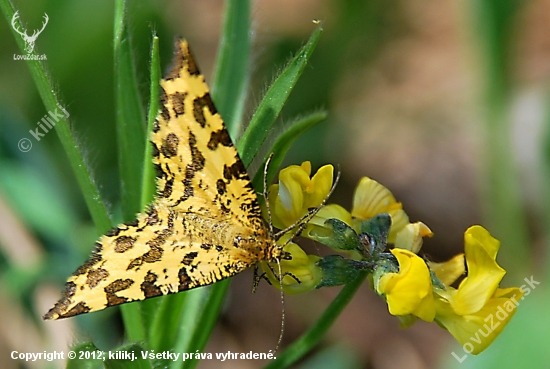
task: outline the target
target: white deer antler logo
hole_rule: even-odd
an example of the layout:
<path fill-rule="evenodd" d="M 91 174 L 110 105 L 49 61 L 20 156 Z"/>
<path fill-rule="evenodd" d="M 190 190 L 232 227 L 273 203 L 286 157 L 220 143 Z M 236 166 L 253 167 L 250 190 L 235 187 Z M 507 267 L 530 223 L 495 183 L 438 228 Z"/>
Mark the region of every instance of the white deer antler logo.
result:
<path fill-rule="evenodd" d="M 42 31 L 43 31 L 47 24 L 49 19 L 46 13 L 44 15 L 44 22 L 40 30 L 34 30 L 31 36 L 27 35 L 27 31 L 20 31 L 17 26 L 16 21 L 19 18 L 18 11 L 12 16 L 11 24 L 14 30 L 22 36 L 26 44 L 25 49 L 26 53 L 32 53 L 34 49 L 36 39 Z"/>

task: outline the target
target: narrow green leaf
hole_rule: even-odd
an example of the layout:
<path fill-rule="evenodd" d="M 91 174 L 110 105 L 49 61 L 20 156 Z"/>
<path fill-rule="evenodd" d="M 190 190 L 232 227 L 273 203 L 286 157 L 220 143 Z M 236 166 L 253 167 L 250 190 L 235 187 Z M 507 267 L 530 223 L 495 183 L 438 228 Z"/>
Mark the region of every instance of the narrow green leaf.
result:
<path fill-rule="evenodd" d="M 177 320 L 180 309 L 179 304 L 172 304 L 175 301 L 183 300 L 183 296 L 176 298 L 164 296 L 157 299 L 148 299 L 140 302 L 140 308 L 144 324 L 151 348 L 158 350 L 163 346 L 166 350 L 170 348 L 175 339 L 175 333 L 171 335 L 168 331 L 177 330 Z M 159 97 L 161 73 L 159 51 L 159 40 L 157 35 L 153 35 L 151 51 L 150 94 L 150 98 L 148 116 L 147 120 L 148 124 L 147 132 L 148 138 L 152 131 L 154 122 L 158 114 L 159 108 Z M 154 166 L 152 162 L 152 146 L 147 138 L 145 148 L 145 152 L 143 166 L 143 177 L 141 203 L 141 209 L 144 210 L 153 199 L 155 194 L 156 189 L 155 180 L 156 174 Z M 169 312 L 170 316 L 166 318 L 161 312 Z M 171 324 L 167 327 L 165 322 L 171 321 Z M 161 333 L 164 328 L 167 332 Z"/>
<path fill-rule="evenodd" d="M 155 310 L 154 316 L 151 322 L 151 326 L 149 336 L 149 348 L 156 351 L 163 351 L 172 349 L 178 337 L 178 334 L 186 334 L 189 332 L 180 332 L 180 322 L 183 309 L 185 308 L 188 295 L 187 293 L 176 293 L 178 294 L 168 295 L 158 299 L 160 302 Z"/>
<path fill-rule="evenodd" d="M 203 328 L 200 324 L 198 317 L 200 317 L 203 310 L 211 310 L 209 305 L 207 309 L 205 303 L 207 301 L 209 292 L 215 286 L 207 286 L 205 287 L 201 287 L 184 292 L 184 294 L 188 295 L 180 322 L 178 338 L 173 347 L 174 352 L 191 353 L 191 348 L 194 346 L 192 340 L 195 335 L 195 332 Z M 169 369 L 180 369 L 186 367 L 188 360 L 184 361 L 176 361 L 169 364 Z"/>
<path fill-rule="evenodd" d="M 152 130 L 154 122 L 158 114 L 159 108 L 159 97 L 161 73 L 159 51 L 159 40 L 157 36 L 153 35 L 151 54 L 150 92 L 150 101 L 147 121 L 148 125 L 147 132 L 149 135 Z M 146 139 L 145 152 L 143 166 L 143 175 L 141 203 L 141 209 L 143 210 L 153 199 L 155 192 L 155 171 L 152 162 L 152 146 Z"/>
<path fill-rule="evenodd" d="M 358 276 L 345 285 L 338 295 L 331 303 L 316 323 L 306 332 L 279 355 L 276 356 L 278 358 L 263 368 L 268 369 L 280 369 L 289 367 L 303 357 L 316 346 L 350 301 L 369 273 L 364 270 L 358 272 Z"/>
<path fill-rule="evenodd" d="M 270 152 L 273 156 L 269 165 L 267 177 L 267 184 L 271 183 L 284 159 L 291 146 L 297 138 L 317 124 L 326 119 L 327 113 L 323 111 L 315 112 L 304 117 L 299 118 L 285 131 L 278 137 Z M 268 154 L 262 163 L 255 175 L 253 181 L 253 186 L 256 191 L 261 193 L 263 189 L 264 170 L 266 162 L 269 156 Z"/>
<path fill-rule="evenodd" d="M 46 73 L 45 62 L 37 60 L 28 60 L 26 62 L 40 96 L 46 109 L 50 112 L 55 113 L 61 113 L 63 116 L 58 119 L 55 126 L 55 130 L 66 153 L 93 220 L 99 233 L 102 234 L 112 227 L 112 224 L 107 211 L 91 174 L 83 159 L 79 150 L 79 146 L 73 136 L 67 119 L 68 113 L 64 114 L 59 107 L 63 105 L 57 95 L 53 84 Z M 11 4 L 8 0 L 0 0 L 0 7 L 9 25 L 15 12 Z M 18 34 L 10 27 L 19 48 L 23 53 L 25 43 L 19 34 Z"/>
<path fill-rule="evenodd" d="M 136 82 L 132 55 L 129 40 L 128 28 L 126 22 L 126 0 L 115 0 L 114 44 L 115 76 L 115 95 L 117 116 L 116 118 L 119 168 L 121 183 L 122 211 L 125 220 L 131 220 L 141 209 L 141 192 L 143 161 L 145 139 L 144 118 Z M 129 340 L 133 342 L 139 342 L 144 340 L 146 336 L 144 324 L 139 303 L 121 305 L 121 310 L 125 327 Z"/>
<path fill-rule="evenodd" d="M 268 90 L 255 112 L 249 126 L 243 135 L 237 146 L 240 155 L 246 168 L 252 161 L 265 140 L 270 130 L 275 122 L 291 92 L 305 68 L 310 57 L 317 44 L 322 32 L 322 28 L 320 24 L 315 30 L 308 41 L 299 51 L 289 64 L 277 78 Z"/>
<path fill-rule="evenodd" d="M 121 191 L 123 218 L 130 221 L 140 211 L 143 162 L 145 147 L 145 118 L 135 76 L 134 63 L 131 50 L 126 14 L 126 0 L 116 0 L 115 5 L 115 17 L 114 54 L 115 70 L 114 74 L 115 86 L 116 119 L 119 169 L 121 182 Z"/>
<path fill-rule="evenodd" d="M 218 110 L 223 118 L 226 126 L 232 139 L 235 140 L 240 131 L 245 103 L 246 89 L 249 81 L 250 25 L 250 0 L 228 0 L 225 4 L 225 11 L 224 26 L 219 45 L 217 59 L 215 66 L 212 90 L 212 97 Z"/>
<path fill-rule="evenodd" d="M 72 357 L 68 357 L 66 369 L 104 369 L 103 360 L 104 354 L 96 348 L 94 344 L 90 342 L 81 344 L 77 345 L 71 348 L 71 351 L 67 354 L 70 356 L 75 355 Z"/>
<path fill-rule="evenodd" d="M 203 352 L 204 349 L 215 326 L 223 304 L 225 296 L 230 284 L 230 280 L 226 279 L 218 282 L 213 286 L 209 288 L 209 293 L 205 304 L 208 308 L 202 310 L 199 321 L 187 348 L 188 352 Z M 186 369 L 194 369 L 199 362 L 197 359 L 186 360 L 182 368 Z"/>

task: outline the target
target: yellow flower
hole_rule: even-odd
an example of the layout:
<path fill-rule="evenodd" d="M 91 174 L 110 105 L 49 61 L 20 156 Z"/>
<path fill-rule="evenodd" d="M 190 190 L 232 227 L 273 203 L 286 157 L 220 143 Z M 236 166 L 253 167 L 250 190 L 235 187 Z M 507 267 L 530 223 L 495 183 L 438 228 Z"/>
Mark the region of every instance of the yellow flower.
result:
<path fill-rule="evenodd" d="M 355 190 L 351 215 L 355 218 L 355 228 L 358 229 L 361 221 L 369 219 L 381 213 L 387 213 L 391 216 L 392 224 L 388 238 L 388 242 L 394 244 L 398 248 L 408 249 L 416 253 L 420 249 L 422 242 L 422 237 L 434 235 L 430 229 L 422 222 L 411 224 L 407 215 L 402 208 L 402 204 L 398 202 L 390 191 L 385 187 L 379 183 L 367 177 L 363 177 Z"/>
<path fill-rule="evenodd" d="M 399 264 L 399 271 L 396 273 L 392 272 L 382 275 L 376 284 L 376 277 L 375 280 L 375 287 L 377 292 L 381 295 L 385 295 L 389 310 L 392 315 L 401 316 L 414 315 L 424 320 L 429 322 L 433 321 L 435 314 L 435 310 L 432 285 L 430 273 L 425 261 L 410 251 L 396 248 L 390 251 L 396 257 Z"/>
<path fill-rule="evenodd" d="M 275 275 L 273 272 L 279 274 L 279 266 L 275 263 L 270 263 L 262 262 L 261 266 L 271 284 L 280 290 L 282 284 L 283 291 L 288 294 L 295 294 L 309 291 L 315 288 L 322 280 L 322 269 L 316 264 L 321 258 L 317 256 L 306 254 L 296 243 L 290 242 L 282 249 L 290 254 L 292 259 L 288 260 L 284 259 L 280 261 L 282 274 L 283 275 L 282 282 Z M 283 237 L 279 242 L 283 241 L 288 237 Z"/>
<path fill-rule="evenodd" d="M 424 223 L 420 222 L 410 223 L 406 225 L 400 230 L 396 233 L 395 246 L 396 248 L 408 250 L 414 253 L 418 253 L 422 245 L 423 241 L 423 237 L 432 237 L 433 233 Z"/>
<path fill-rule="evenodd" d="M 429 269 L 434 272 L 436 276 L 444 285 L 449 286 L 454 283 L 457 279 L 465 273 L 464 254 L 460 254 L 447 261 L 442 263 L 428 262 Z"/>
<path fill-rule="evenodd" d="M 310 178 L 311 172 L 311 163 L 307 161 L 300 166 L 292 165 L 280 171 L 279 176 L 279 183 L 270 186 L 268 198 L 270 203 L 273 223 L 276 228 L 283 229 L 295 223 L 308 212 L 310 208 L 314 208 L 320 205 L 330 191 L 333 181 L 333 165 L 326 165 L 320 168 L 314 176 Z"/>
<path fill-rule="evenodd" d="M 491 236 L 489 232 L 480 226 L 472 226 L 465 233 L 465 257 L 468 269 L 468 276 L 462 281 L 457 289 L 448 286 L 445 290 L 437 288 L 433 289 L 436 295 L 436 321 L 450 332 L 463 346 L 468 353 L 478 354 L 491 344 L 515 313 L 518 301 L 523 295 L 521 289 L 516 287 L 504 289 L 498 288 L 499 284 L 506 272 L 496 263 L 496 256 L 501 243 Z"/>

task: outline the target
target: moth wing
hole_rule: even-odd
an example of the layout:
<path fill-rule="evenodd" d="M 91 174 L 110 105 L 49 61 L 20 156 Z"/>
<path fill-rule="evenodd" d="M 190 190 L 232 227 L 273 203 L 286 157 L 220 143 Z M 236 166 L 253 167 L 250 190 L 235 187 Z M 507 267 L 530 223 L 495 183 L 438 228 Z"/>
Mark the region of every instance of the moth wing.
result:
<path fill-rule="evenodd" d="M 233 218 L 243 225 L 253 227 L 263 227 L 260 207 L 246 170 L 232 142 L 224 124 L 213 103 L 204 76 L 200 73 L 185 41 L 181 40 L 177 44 L 174 68 L 161 83 L 161 111 L 155 123 L 151 139 L 154 149 L 154 163 L 157 169 L 157 186 L 158 196 L 166 200 L 167 204 L 182 212 L 215 215 L 221 218 Z"/>
<path fill-rule="evenodd" d="M 216 230 L 234 225 L 221 223 L 208 218 L 197 221 L 196 216 L 183 213 L 177 213 L 171 209 L 153 205 L 147 213 L 139 214 L 137 222 L 133 224 L 121 224 L 100 238 L 90 259 L 83 265 L 68 279 L 63 296 L 44 317 L 44 319 L 58 319 L 95 311 L 124 303 L 186 290 L 196 287 L 210 284 L 238 273 L 257 262 L 257 257 L 246 250 L 229 245 L 222 245 L 216 235 Z"/>

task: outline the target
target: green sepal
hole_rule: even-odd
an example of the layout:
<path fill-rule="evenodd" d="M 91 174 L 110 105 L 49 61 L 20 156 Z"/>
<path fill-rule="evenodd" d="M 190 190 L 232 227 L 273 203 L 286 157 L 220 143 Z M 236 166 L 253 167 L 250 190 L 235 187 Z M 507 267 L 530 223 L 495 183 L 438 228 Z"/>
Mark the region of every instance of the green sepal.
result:
<path fill-rule="evenodd" d="M 309 229 L 307 233 L 307 237 L 334 249 L 347 251 L 352 250 L 358 250 L 362 247 L 358 236 L 354 229 L 349 226 L 345 223 L 335 218 L 327 219 L 322 227 L 316 226 Z"/>
<path fill-rule="evenodd" d="M 352 280 L 357 279 L 361 271 L 366 270 L 372 271 L 373 264 L 366 261 L 359 261 L 345 258 L 339 255 L 329 255 L 319 260 L 317 264 L 322 270 L 323 277 L 320 283 L 315 288 L 336 286 L 345 284 Z"/>
<path fill-rule="evenodd" d="M 362 246 L 358 250 L 363 253 L 367 250 L 367 254 L 373 256 L 376 254 L 382 253 L 386 248 L 388 235 L 391 227 L 391 218 L 389 214 L 383 213 L 377 215 L 370 219 L 361 222 L 361 236 Z M 370 247 L 366 248 L 365 242 L 368 243 Z M 368 237 L 364 237 L 365 233 Z"/>

